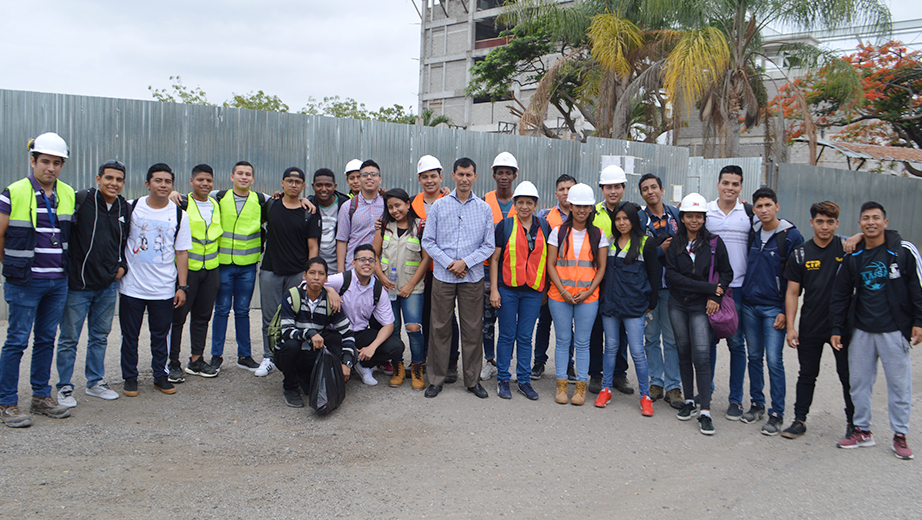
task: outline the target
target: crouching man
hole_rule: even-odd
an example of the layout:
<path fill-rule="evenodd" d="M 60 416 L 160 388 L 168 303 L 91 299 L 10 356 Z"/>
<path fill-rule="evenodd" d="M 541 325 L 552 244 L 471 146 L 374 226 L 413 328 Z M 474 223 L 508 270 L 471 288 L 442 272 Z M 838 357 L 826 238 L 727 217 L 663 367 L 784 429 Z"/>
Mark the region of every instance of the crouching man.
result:
<path fill-rule="evenodd" d="M 334 311 L 330 308 L 324 285 L 327 281 L 327 262 L 317 255 L 308 260 L 302 283 L 297 288 L 300 301 L 295 303 L 289 290 L 281 303 L 279 315 L 282 334 L 281 343 L 276 354 L 276 364 L 283 374 L 283 399 L 288 406 L 299 408 L 305 406 L 299 388 L 309 395 L 314 364 L 321 348 L 325 347 L 335 356 L 341 360 L 344 379 L 348 382 L 356 356 L 355 343 L 349 319 L 342 310 Z"/>

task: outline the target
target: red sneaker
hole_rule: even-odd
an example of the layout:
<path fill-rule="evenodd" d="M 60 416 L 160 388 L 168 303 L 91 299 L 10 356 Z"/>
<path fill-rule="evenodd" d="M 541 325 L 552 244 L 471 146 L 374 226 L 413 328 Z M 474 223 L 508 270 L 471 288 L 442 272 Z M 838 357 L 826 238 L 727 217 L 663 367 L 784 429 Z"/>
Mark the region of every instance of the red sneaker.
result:
<path fill-rule="evenodd" d="M 892 448 L 897 458 L 904 460 L 910 460 L 914 458 L 912 450 L 908 447 L 905 435 L 901 434 L 894 434 Z"/>
<path fill-rule="evenodd" d="M 640 400 L 642 412 L 642 415 L 646 417 L 652 417 L 654 413 L 651 399 L 648 395 L 644 395 Z"/>
<path fill-rule="evenodd" d="M 873 446 L 876 444 L 870 431 L 862 431 L 856 427 L 849 436 L 844 439 L 838 441 L 837 445 L 839 448 L 850 449 L 861 447 L 868 447 Z"/>
<path fill-rule="evenodd" d="M 605 386 L 599 393 L 594 403 L 596 407 L 603 408 L 610 402 L 612 394 L 611 389 Z"/>
<path fill-rule="evenodd" d="M 379 365 L 375 368 L 387 375 L 394 375 L 394 368 L 391 362 L 388 361 Z"/>

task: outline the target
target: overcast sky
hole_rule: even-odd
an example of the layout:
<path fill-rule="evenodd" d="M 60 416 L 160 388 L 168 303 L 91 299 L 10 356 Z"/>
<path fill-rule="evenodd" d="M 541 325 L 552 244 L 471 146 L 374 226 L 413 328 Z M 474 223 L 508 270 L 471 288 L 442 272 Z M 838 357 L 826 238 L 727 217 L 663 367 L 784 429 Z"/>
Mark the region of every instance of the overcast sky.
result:
<path fill-rule="evenodd" d="M 311 96 L 319 100 L 326 96 L 351 97 L 373 109 L 396 103 L 416 109 L 419 79 L 420 20 L 411 0 L 265 0 L 257 2 L 243 0 L 134 2 L 130 1 L 46 0 L 40 2 L 0 1 L 0 88 L 152 100 L 148 87 L 168 88 L 170 75 L 180 75 L 187 86 L 203 88 L 212 103 L 222 103 L 234 94 L 260 90 L 279 96 L 294 111 L 303 107 Z M 922 17 L 912 0 L 894 0 L 890 2 L 894 21 Z"/>

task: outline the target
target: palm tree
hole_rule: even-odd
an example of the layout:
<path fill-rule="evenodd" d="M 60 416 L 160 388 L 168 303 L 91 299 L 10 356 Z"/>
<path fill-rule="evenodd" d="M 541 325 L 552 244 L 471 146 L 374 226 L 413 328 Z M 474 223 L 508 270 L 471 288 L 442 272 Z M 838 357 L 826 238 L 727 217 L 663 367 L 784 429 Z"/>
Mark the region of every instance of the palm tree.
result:
<path fill-rule="evenodd" d="M 422 126 L 426 126 L 435 127 L 443 123 L 450 126 L 454 123 L 451 118 L 444 114 L 441 114 L 435 117 L 433 109 L 424 109 L 421 115 L 421 120 Z"/>

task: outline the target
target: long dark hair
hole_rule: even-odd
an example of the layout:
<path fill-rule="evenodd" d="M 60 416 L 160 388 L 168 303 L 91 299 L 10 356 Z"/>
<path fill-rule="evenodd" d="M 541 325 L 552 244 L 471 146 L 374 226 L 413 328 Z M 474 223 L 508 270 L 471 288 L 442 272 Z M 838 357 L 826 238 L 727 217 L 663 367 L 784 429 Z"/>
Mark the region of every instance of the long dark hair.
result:
<path fill-rule="evenodd" d="M 679 218 L 677 224 L 678 227 L 677 232 L 677 236 L 681 239 L 681 243 L 686 246 L 689 242 L 687 229 L 682 219 L 682 218 L 686 212 L 679 212 Z M 697 249 L 699 243 L 710 241 L 711 235 L 706 227 L 707 217 L 704 213 L 705 220 L 696 238 L 693 249 Z"/>
<path fill-rule="evenodd" d="M 637 206 L 632 202 L 621 202 L 612 213 L 613 217 L 612 222 L 612 227 L 613 235 L 617 232 L 615 226 L 614 219 L 619 212 L 624 212 L 628 219 L 631 225 L 631 229 L 629 233 L 630 241 L 630 246 L 624 260 L 624 264 L 631 264 L 637 261 L 642 252 L 642 244 L 644 233 L 641 227 Z M 620 231 L 617 236 L 613 236 L 613 244 L 619 239 Z"/>
<path fill-rule="evenodd" d="M 594 225 L 593 221 L 596 214 L 594 206 L 586 220 L 586 231 L 589 237 L 591 250 L 590 254 L 593 267 L 599 269 L 599 260 L 597 257 L 601 235 L 601 229 Z M 573 219 L 573 210 L 571 206 L 570 213 L 558 230 L 558 259 L 563 258 L 569 246 L 569 242 L 568 238 L 572 229 Z"/>
<path fill-rule="evenodd" d="M 413 230 L 417 225 L 418 217 L 410 202 L 410 198 L 406 191 L 400 188 L 394 188 L 384 193 L 384 209 L 382 217 L 382 223 L 380 231 L 383 237 L 385 229 L 390 222 L 396 221 L 390 214 L 387 207 L 388 200 L 392 198 L 397 198 L 405 202 L 408 206 L 407 221 L 408 229 Z"/>

